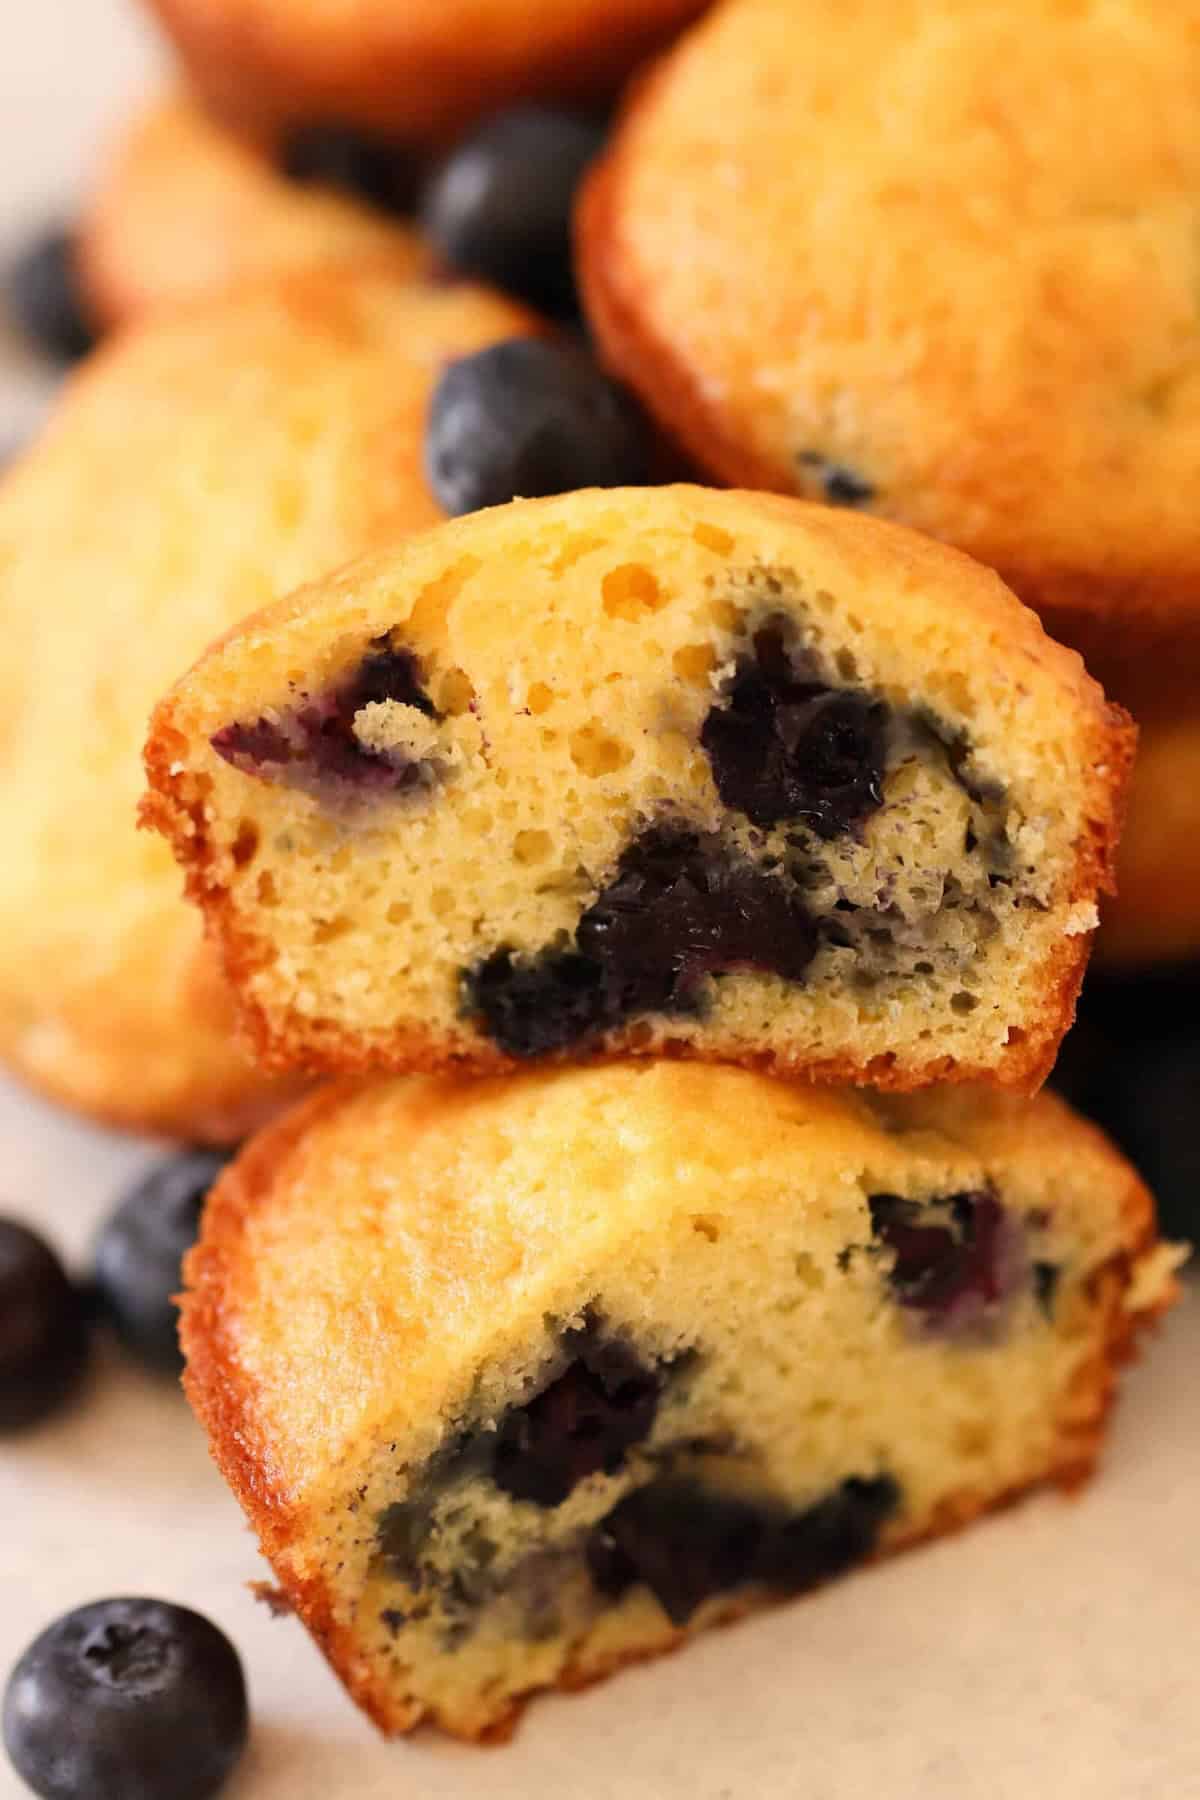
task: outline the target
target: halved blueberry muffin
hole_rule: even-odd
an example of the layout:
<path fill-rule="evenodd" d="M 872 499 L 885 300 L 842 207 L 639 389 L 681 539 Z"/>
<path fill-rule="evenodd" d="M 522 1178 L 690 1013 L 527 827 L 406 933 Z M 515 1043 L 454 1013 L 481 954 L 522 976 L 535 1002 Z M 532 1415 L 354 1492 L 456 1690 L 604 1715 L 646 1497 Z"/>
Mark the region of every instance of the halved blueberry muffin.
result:
<path fill-rule="evenodd" d="M 148 749 L 148 819 L 169 836 L 217 938 L 266 1063 L 317 1070 L 503 1068 L 545 1056 L 676 1053 L 895 1087 L 982 1076 L 1029 1089 L 1044 1077 L 1069 1018 L 1115 841 L 1132 731 L 1069 652 L 1054 644 L 997 578 L 960 556 L 897 527 L 779 498 L 680 487 L 581 493 L 474 514 L 355 567 L 248 621 L 205 657 L 157 710 Z"/>
<path fill-rule="evenodd" d="M 422 1078 L 329 1088 L 263 1134 L 220 1181 L 188 1265 L 182 1327 L 189 1397 L 287 1595 L 356 1699 L 384 1731 L 406 1731 L 425 1718 L 462 1737 L 502 1736 L 532 1691 L 586 1682 L 771 1600 L 799 1593 L 876 1554 L 955 1527 L 1036 1481 L 1080 1481 L 1096 1458 L 1117 1364 L 1138 1326 L 1171 1303 L 1176 1253 L 1156 1242 L 1151 1198 L 1105 1140 L 1057 1101 L 955 1091 L 892 1099 L 798 1086 L 741 1070 L 662 1062 L 528 1073 L 496 1082 Z"/>

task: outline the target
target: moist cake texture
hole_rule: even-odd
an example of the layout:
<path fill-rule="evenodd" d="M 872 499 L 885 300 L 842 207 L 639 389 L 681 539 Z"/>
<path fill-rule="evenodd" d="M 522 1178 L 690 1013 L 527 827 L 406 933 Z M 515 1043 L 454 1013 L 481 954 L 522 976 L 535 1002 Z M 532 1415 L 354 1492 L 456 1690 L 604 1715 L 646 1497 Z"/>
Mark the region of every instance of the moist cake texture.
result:
<path fill-rule="evenodd" d="M 466 1738 L 504 1734 L 530 1692 L 588 1681 L 762 1603 L 799 1593 L 877 1554 L 951 1528 L 1036 1481 L 1078 1482 L 1093 1465 L 1118 1362 L 1138 1325 L 1170 1302 L 1175 1253 L 1155 1244 L 1151 1201 L 1127 1164 L 1059 1102 L 954 1091 L 891 1099 L 797 1086 L 744 1071 L 665 1062 L 526 1073 L 493 1082 L 420 1078 L 331 1087 L 255 1140 L 217 1186 L 188 1269 L 182 1321 L 189 1394 L 285 1592 L 357 1700 L 384 1731 L 406 1731 L 424 1718 Z"/>
<path fill-rule="evenodd" d="M 157 711 L 149 744 L 147 817 L 172 839 L 269 1065 L 332 1069 L 510 1066 L 538 1056 L 671 1051 L 900 1087 L 981 1074 L 1029 1088 L 1044 1076 L 1069 1017 L 1116 836 L 1132 733 L 1070 653 L 1053 644 L 997 580 L 963 558 L 894 527 L 770 497 L 667 488 L 574 494 L 477 514 L 352 569 L 245 624 L 199 664 Z"/>

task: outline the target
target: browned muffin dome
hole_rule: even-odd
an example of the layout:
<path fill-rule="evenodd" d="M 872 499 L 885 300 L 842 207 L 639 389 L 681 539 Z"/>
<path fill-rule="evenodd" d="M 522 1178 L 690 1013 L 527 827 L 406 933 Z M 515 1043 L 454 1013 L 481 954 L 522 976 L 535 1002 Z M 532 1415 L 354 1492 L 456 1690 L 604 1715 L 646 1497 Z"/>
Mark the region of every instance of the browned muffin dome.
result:
<path fill-rule="evenodd" d="M 952 542 L 993 566 L 1126 704 L 1194 701 L 1200 689 L 1200 541 L 1193 498 L 1200 484 L 1200 258 L 1195 219 L 1200 180 L 1200 20 L 1177 0 L 1129 0 L 1102 6 L 1014 0 L 731 0 L 694 31 L 640 91 L 585 199 L 580 236 L 584 296 L 603 349 L 705 470 L 728 482 L 801 493 L 885 514 Z"/>

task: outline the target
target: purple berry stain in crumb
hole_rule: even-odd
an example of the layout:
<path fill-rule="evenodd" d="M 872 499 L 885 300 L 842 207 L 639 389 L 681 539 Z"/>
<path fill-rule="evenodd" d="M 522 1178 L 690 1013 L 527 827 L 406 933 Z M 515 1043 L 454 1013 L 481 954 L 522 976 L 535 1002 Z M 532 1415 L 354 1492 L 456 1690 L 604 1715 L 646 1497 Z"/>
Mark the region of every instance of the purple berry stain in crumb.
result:
<path fill-rule="evenodd" d="M 709 711 L 700 734 L 722 802 L 762 827 L 801 822 L 826 842 L 852 831 L 883 803 L 882 786 L 888 743 L 888 707 L 864 692 L 830 686 L 799 670 L 787 646 L 784 623 L 768 622 L 754 634 L 752 652 L 739 658 L 721 699 Z"/>
<path fill-rule="evenodd" d="M 567 1335 L 566 1348 L 573 1354 L 567 1368 L 525 1406 L 510 1409 L 499 1423 L 491 1472 L 496 1485 L 511 1497 L 549 1508 L 561 1505 L 579 1482 L 596 1473 L 614 1474 L 622 1466 L 628 1449 L 645 1439 L 653 1427 L 662 1381 L 661 1375 L 643 1365 L 633 1351 L 618 1339 L 605 1340 L 591 1324 Z"/>
<path fill-rule="evenodd" d="M 800 897 L 784 883 L 712 841 L 685 830 L 657 825 L 627 846 L 612 880 L 579 919 L 574 947 L 520 957 L 508 949 L 498 950 L 465 974 L 465 1007 L 508 1055 L 529 1057 L 556 1051 L 643 1013 L 698 1014 L 704 1009 L 704 977 L 741 968 L 769 970 L 793 981 L 802 981 L 818 945 L 816 928 Z"/>
<path fill-rule="evenodd" d="M 852 1477 L 810 1507 L 797 1512 L 717 1492 L 688 1477 L 666 1475 L 628 1495 L 591 1531 L 586 1554 L 593 1585 L 608 1598 L 618 1599 L 638 1582 L 649 1587 L 674 1625 L 683 1627 L 705 1600 L 746 1586 L 762 1586 L 778 1594 L 797 1594 L 843 1572 L 872 1553 L 881 1527 L 900 1502 L 900 1488 L 890 1476 Z"/>
<path fill-rule="evenodd" d="M 435 723 L 440 717 L 421 683 L 418 661 L 410 651 L 393 647 L 387 636 L 372 640 L 365 657 L 345 682 L 274 716 L 224 726 L 211 740 L 215 752 L 241 772 L 268 782 L 298 787 L 323 799 L 349 799 L 407 792 L 430 784 L 439 771 L 433 759 L 408 755 L 398 748 L 375 749 L 356 733 L 356 721 L 367 706 L 389 703 L 412 709 Z"/>
<path fill-rule="evenodd" d="M 990 1192 L 983 1190 L 962 1193 L 922 1204 L 890 1194 L 871 1195 L 868 1202 L 874 1235 L 895 1257 L 887 1279 L 901 1306 L 921 1315 L 924 1327 L 936 1335 L 955 1338 L 985 1337 L 1001 1321 L 1009 1302 L 1034 1279 L 1022 1223 Z M 1043 1306 L 1052 1302 L 1052 1292 L 1046 1295 Z M 1045 1284 L 1038 1280 L 1039 1298 Z"/>

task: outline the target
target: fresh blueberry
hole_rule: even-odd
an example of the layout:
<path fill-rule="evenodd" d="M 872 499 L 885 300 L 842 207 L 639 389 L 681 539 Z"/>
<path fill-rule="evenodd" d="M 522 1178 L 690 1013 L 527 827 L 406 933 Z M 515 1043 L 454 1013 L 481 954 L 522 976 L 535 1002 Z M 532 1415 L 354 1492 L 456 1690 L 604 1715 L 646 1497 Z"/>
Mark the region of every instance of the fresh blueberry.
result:
<path fill-rule="evenodd" d="M 571 214 L 576 191 L 587 166 L 602 147 L 604 132 L 596 122 L 580 115 L 525 106 L 494 117 L 455 149 L 429 183 L 421 207 L 422 224 L 435 247 L 455 270 L 493 284 L 556 316 L 569 316 L 578 310 L 571 255 Z"/>
<path fill-rule="evenodd" d="M 7 280 L 9 310 L 19 327 L 36 345 L 56 360 L 72 363 L 85 355 L 94 346 L 96 334 L 89 320 L 76 275 L 74 239 L 67 232 L 50 232 L 30 245 L 9 268 Z"/>
<path fill-rule="evenodd" d="M 11 1219 L 0 1219 L 0 1433 L 14 1432 L 35 1423 L 53 1412 L 69 1395 L 82 1375 L 87 1353 L 87 1329 L 84 1299 L 69 1279 L 58 1257 L 36 1233 Z"/>
<path fill-rule="evenodd" d="M 207 1194 L 230 1157 L 220 1151 L 194 1150 L 173 1157 L 157 1166 L 117 1208 L 100 1231 L 95 1250 L 95 1281 L 102 1308 L 127 1346 L 149 1367 L 176 1374 L 183 1367 L 177 1332 L 177 1310 L 173 1299 L 181 1287 L 181 1260 L 195 1242 Z"/>
<path fill-rule="evenodd" d="M 226 1637 L 204 1617 L 188 1609 L 141 1597 L 98 1601 L 60 1617 L 27 1648 L 11 1674 L 4 1698 L 4 1742 L 17 1771 L 42 1800 L 205 1800 L 219 1791 L 244 1749 L 248 1728 L 246 1687 L 239 1658 Z"/>
<path fill-rule="evenodd" d="M 561 493 L 579 488 L 635 485 L 645 479 L 647 468 L 643 428 L 631 401 L 578 349 L 534 338 L 512 338 L 449 364 L 433 393 L 426 429 L 425 470 L 432 493 L 447 514 L 456 516 L 512 500 Z"/>
<path fill-rule="evenodd" d="M 755 633 L 752 652 L 739 658 L 723 697 L 708 711 L 700 736 L 722 801 L 765 828 L 787 821 L 803 822 L 824 841 L 849 833 L 881 805 L 889 710 L 883 702 L 855 690 L 832 688 L 793 666 L 782 627 L 771 623 Z"/>
<path fill-rule="evenodd" d="M 318 183 L 333 186 L 391 214 L 402 215 L 412 212 L 417 197 L 418 163 L 412 151 L 387 139 L 344 124 L 330 122 L 299 127 L 291 132 L 282 145 L 279 161 L 282 173 L 298 184 Z"/>

